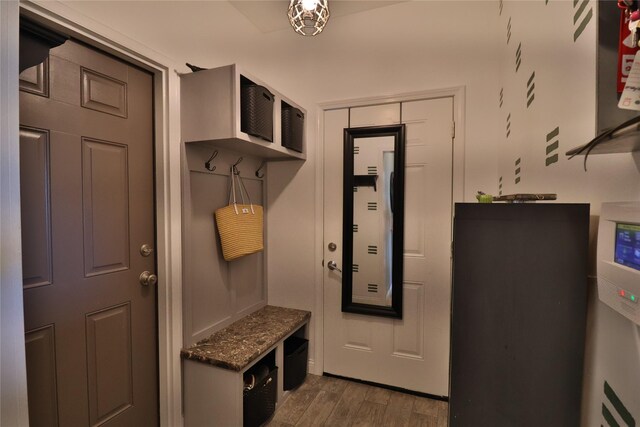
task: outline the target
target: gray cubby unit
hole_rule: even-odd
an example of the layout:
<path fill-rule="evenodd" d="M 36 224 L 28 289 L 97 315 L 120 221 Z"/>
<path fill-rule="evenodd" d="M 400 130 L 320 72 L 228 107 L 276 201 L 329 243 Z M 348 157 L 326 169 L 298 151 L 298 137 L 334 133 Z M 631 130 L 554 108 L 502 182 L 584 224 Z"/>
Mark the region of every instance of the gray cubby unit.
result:
<path fill-rule="evenodd" d="M 189 345 L 223 328 L 267 304 L 266 265 L 266 250 L 228 262 L 224 261 L 213 215 L 215 210 L 228 204 L 229 168 L 242 157 L 242 162 L 238 167 L 253 203 L 263 206 L 265 225 L 268 217 L 266 202 L 266 179 L 257 179 L 255 173 L 266 160 L 305 160 L 306 154 L 281 146 L 282 105 L 288 105 L 304 113 L 301 107 L 271 87 L 234 64 L 188 74 L 181 75 L 181 131 L 184 144 L 182 148 L 183 242 L 183 290 L 183 344 Z M 258 88 L 254 93 L 250 92 L 251 102 L 263 113 L 258 121 L 242 124 L 242 86 Z M 262 136 L 255 136 L 242 132 L 243 128 Z M 204 167 L 209 158 L 212 171 Z M 268 231 L 265 227 L 264 236 L 266 242 Z"/>
<path fill-rule="evenodd" d="M 302 136 L 297 145 L 301 152 L 290 149 L 282 145 L 282 105 L 290 106 L 305 114 L 302 108 L 263 82 L 232 65 L 181 76 L 182 187 L 183 241 L 183 387 L 185 426 L 243 426 L 245 402 L 254 402 L 259 399 L 243 396 L 243 375 L 267 357 L 270 370 L 268 407 L 257 419 L 252 411 L 247 418 L 247 424 L 260 422 L 284 396 L 284 341 L 290 337 L 308 338 L 309 312 L 267 305 L 266 250 L 239 258 L 229 262 L 224 260 L 214 217 L 215 210 L 229 204 L 230 167 L 239 161 L 238 170 L 253 203 L 263 206 L 264 224 L 267 224 L 266 181 L 254 173 L 264 166 L 265 161 L 288 160 L 305 160 L 304 130 L 298 122 L 296 131 Z M 251 95 L 263 114 L 248 126 L 241 119 L 242 85 L 260 85 Z M 301 364 L 306 369 L 306 354 Z M 266 243 L 268 232 L 265 226 L 264 237 Z M 243 132 L 243 128 L 254 135 Z"/>
<path fill-rule="evenodd" d="M 283 146 L 281 134 L 282 124 L 282 102 L 299 110 L 306 115 L 306 110 L 276 90 L 234 64 L 217 68 L 181 75 L 181 120 L 183 140 L 189 145 L 195 143 L 212 147 L 223 148 L 270 160 L 306 160 L 304 132 L 302 132 L 301 150 L 297 151 Z M 241 87 L 247 83 L 259 85 L 267 89 L 273 96 L 273 142 L 251 135 L 242 131 Z"/>
<path fill-rule="evenodd" d="M 184 394 L 184 422 L 186 427 L 216 426 L 225 427 L 248 425 L 252 422 L 245 423 L 245 413 L 252 411 L 244 404 L 257 404 L 247 400 L 243 389 L 245 384 L 243 377 L 259 364 L 266 363 L 275 373 L 275 408 L 285 395 L 284 378 L 287 367 L 285 360 L 285 341 L 293 336 L 301 339 L 308 337 L 308 324 L 311 312 L 267 305 L 260 310 L 237 321 L 207 338 L 182 350 Z"/>

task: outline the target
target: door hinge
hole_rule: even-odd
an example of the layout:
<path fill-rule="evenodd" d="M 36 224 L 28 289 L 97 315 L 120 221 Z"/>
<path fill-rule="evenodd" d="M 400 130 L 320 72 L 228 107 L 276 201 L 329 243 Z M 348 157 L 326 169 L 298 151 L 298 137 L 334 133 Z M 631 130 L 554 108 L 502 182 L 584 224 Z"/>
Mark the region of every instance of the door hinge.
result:
<path fill-rule="evenodd" d="M 451 137 L 454 138 L 455 138 L 456 128 L 456 124 L 454 120 L 451 125 Z"/>

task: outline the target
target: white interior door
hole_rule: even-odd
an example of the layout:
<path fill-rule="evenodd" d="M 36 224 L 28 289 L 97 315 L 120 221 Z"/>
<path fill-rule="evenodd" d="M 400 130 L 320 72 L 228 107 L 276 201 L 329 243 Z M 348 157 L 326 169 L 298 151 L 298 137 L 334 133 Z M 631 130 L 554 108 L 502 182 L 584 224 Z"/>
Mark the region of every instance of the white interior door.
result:
<path fill-rule="evenodd" d="M 341 267 L 342 247 L 343 129 L 353 127 L 406 123 L 406 136 L 404 264 L 404 293 L 403 320 L 341 312 L 341 273 L 324 269 L 324 372 L 442 396 L 448 395 L 451 274 L 450 246 L 451 242 L 453 150 L 453 98 L 446 97 L 435 99 L 326 111 L 324 115 L 324 253 L 325 267 L 331 259 Z M 337 245 L 335 252 L 328 249 L 331 241 Z"/>

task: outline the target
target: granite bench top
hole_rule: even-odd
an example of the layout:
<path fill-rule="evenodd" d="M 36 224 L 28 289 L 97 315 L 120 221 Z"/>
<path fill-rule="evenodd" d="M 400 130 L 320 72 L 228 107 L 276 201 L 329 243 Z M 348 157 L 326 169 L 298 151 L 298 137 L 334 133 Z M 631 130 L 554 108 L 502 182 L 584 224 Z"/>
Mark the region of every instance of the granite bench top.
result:
<path fill-rule="evenodd" d="M 181 350 L 181 358 L 193 360 L 236 371 L 240 371 L 289 334 L 295 331 L 310 319 L 311 313 L 307 311 L 268 305 L 255 312 L 238 320 L 227 327 L 198 342 L 193 346 Z"/>

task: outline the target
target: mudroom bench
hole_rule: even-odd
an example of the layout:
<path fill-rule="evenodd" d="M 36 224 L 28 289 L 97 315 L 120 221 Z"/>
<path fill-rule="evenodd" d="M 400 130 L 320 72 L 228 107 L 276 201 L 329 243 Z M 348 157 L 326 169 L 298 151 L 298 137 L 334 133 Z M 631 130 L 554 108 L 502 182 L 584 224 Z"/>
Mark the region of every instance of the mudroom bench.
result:
<path fill-rule="evenodd" d="M 257 311 L 242 318 L 207 338 L 181 351 L 183 361 L 184 411 L 185 427 L 214 426 L 249 426 L 261 424 L 262 419 L 272 413 L 287 388 L 293 388 L 306 374 L 308 324 L 311 313 L 306 311 L 267 305 Z M 246 379 L 255 379 L 255 383 Z"/>

